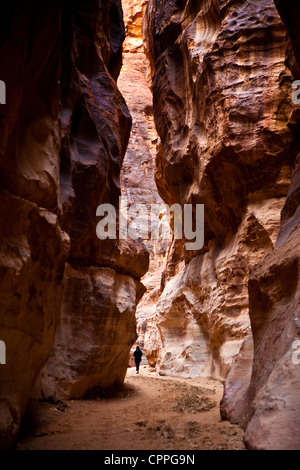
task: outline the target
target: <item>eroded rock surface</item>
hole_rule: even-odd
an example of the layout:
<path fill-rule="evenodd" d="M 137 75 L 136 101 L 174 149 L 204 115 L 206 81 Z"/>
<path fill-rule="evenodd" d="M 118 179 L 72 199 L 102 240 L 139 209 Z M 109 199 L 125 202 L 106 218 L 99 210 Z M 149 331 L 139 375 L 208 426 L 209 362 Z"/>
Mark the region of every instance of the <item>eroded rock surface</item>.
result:
<path fill-rule="evenodd" d="M 63 397 L 80 396 L 94 386 L 110 386 L 124 378 L 130 347 L 135 338 L 135 305 L 145 289 L 139 281 L 148 268 L 148 254 L 143 245 L 129 240 L 99 240 L 96 235 L 96 207 L 102 203 L 110 203 L 118 209 L 120 190 L 120 170 L 128 141 L 131 124 L 131 116 L 116 84 L 121 65 L 124 31 L 120 0 L 64 2 L 57 0 L 48 5 L 16 1 L 2 8 L 0 35 L 1 78 L 7 85 L 7 104 L 0 107 L 1 125 L 0 175 L 1 181 L 0 217 L 1 221 L 1 292 L 0 339 L 6 343 L 7 363 L 1 366 L 0 387 L 0 431 L 1 447 L 8 447 L 15 439 L 35 380 L 43 367 L 43 373 L 38 380 L 35 392 L 44 396 L 63 393 Z M 108 356 L 115 366 L 114 373 L 108 372 Z M 66 259 L 69 267 L 64 278 Z"/>
<path fill-rule="evenodd" d="M 147 290 L 137 308 L 136 315 L 137 323 L 138 343 L 140 347 L 144 348 L 144 335 L 146 331 L 148 335 L 151 330 L 157 328 L 153 322 L 153 315 L 159 294 L 160 279 L 164 268 L 166 252 L 170 243 L 169 239 L 151 238 L 151 226 L 150 222 L 151 208 L 155 205 L 157 213 L 162 212 L 162 217 L 156 220 L 161 229 L 167 221 L 164 209 L 164 203 L 158 193 L 154 178 L 156 150 L 158 143 L 158 136 L 156 131 L 153 117 L 152 94 L 147 83 L 148 77 L 148 62 L 145 56 L 142 35 L 141 26 L 147 3 L 145 0 L 124 0 L 122 4 L 124 15 L 126 38 L 123 44 L 123 63 L 120 75 L 118 79 L 118 86 L 126 101 L 132 117 L 132 127 L 131 134 L 121 170 L 121 178 L 122 196 L 127 199 L 128 208 L 134 204 L 141 204 L 148 214 L 148 219 L 144 218 L 143 225 L 148 231 L 148 239 L 143 240 L 150 254 L 150 261 L 148 270 L 142 281 Z M 150 361 L 149 348 L 148 344 L 147 356 Z"/>
<path fill-rule="evenodd" d="M 153 117 L 152 94 L 147 83 L 148 62 L 145 56 L 141 29 L 142 21 L 148 1 L 142 0 L 137 1 L 129 0 L 122 1 L 126 34 L 123 49 L 123 63 L 120 75 L 118 79 L 118 86 L 126 101 L 132 117 L 132 130 L 121 171 L 122 196 L 127 198 L 128 206 L 135 204 L 141 204 L 147 209 L 150 217 L 151 205 L 161 206 L 163 202 L 158 193 L 154 179 L 156 151 L 158 139 Z M 168 241 L 150 239 L 150 233 L 151 227 L 149 223 L 149 239 L 143 241 L 150 252 L 150 261 L 149 272 L 153 272 L 164 264 L 164 258 L 168 245 Z"/>
<path fill-rule="evenodd" d="M 136 338 L 135 307 L 145 289 L 138 280 L 147 272 L 149 255 L 142 243 L 137 241 L 112 239 L 99 240 L 96 235 L 96 208 L 103 203 L 110 203 L 118 210 L 121 192 L 120 172 L 128 141 L 131 124 L 131 116 L 116 83 L 121 66 L 122 54 L 122 42 L 125 36 L 120 1 L 108 1 L 99 8 L 98 2 L 91 2 L 88 9 L 83 3 L 72 8 L 69 15 L 73 20 L 73 28 L 66 32 L 67 51 L 65 56 L 62 85 L 64 91 L 62 107 L 62 153 L 61 158 L 64 213 L 63 225 L 70 230 L 71 246 L 68 261 L 69 265 L 64 281 L 65 285 L 61 316 L 52 353 L 46 366 L 42 372 L 37 387 L 43 397 L 54 396 L 60 399 L 81 397 L 95 387 L 111 387 L 122 382 L 126 372 L 130 347 Z"/>
<path fill-rule="evenodd" d="M 248 413 L 249 418 L 245 434 L 245 442 L 248 449 L 276 449 L 291 450 L 300 449 L 300 440 L 298 431 L 300 426 L 300 382 L 299 347 L 300 331 L 299 308 L 299 241 L 300 237 L 299 214 L 299 190 L 300 180 L 299 151 L 300 147 L 299 130 L 300 121 L 299 106 L 294 105 L 294 124 L 296 128 L 294 146 L 287 154 L 291 158 L 298 154 L 294 167 L 291 184 L 281 216 L 281 226 L 274 250 L 253 271 L 250 278 L 249 288 L 250 315 L 254 341 L 254 355 L 252 376 L 249 388 Z M 275 1 L 276 5 L 287 27 L 289 38 L 287 53 L 288 62 L 295 79 L 300 79 L 299 35 L 298 35 L 300 10 L 298 2 L 292 2 L 288 5 L 281 1 Z"/>
<path fill-rule="evenodd" d="M 64 301 L 62 307 L 59 327 L 56 335 L 54 348 L 46 367 L 42 370 L 40 379 L 44 396 L 54 396 L 62 400 L 71 398 L 80 398 L 94 387 L 106 388 L 123 383 L 127 369 L 129 348 L 136 338 L 135 311 L 137 300 L 137 289 L 136 282 L 132 277 L 120 274 L 111 268 L 83 267 L 75 269 L 67 265 L 64 278 Z"/>
<path fill-rule="evenodd" d="M 3 7 L 0 22 L 1 39 L 0 44 L 1 78 L 6 84 L 6 104 L 0 106 L 0 183 L 1 187 L 0 206 L 0 289 L 1 293 L 0 338 L 6 345 L 6 365 L 0 365 L 0 448 L 8 447 L 17 436 L 21 418 L 25 410 L 34 380 L 50 354 L 60 310 L 64 266 L 69 248 L 69 236 L 62 230 L 59 220 L 61 209 L 59 174 L 59 149 L 60 145 L 59 122 L 59 90 L 58 86 L 60 62 L 60 1 L 54 1 L 50 6 L 27 4 L 17 1 Z"/>
<path fill-rule="evenodd" d="M 250 272 L 274 247 L 280 225 L 280 216 L 290 184 L 291 168 L 294 156 L 289 153 L 294 141 L 293 112 L 290 91 L 293 78 L 285 63 L 286 45 L 286 31 L 272 0 L 244 2 L 212 1 L 157 2 L 149 0 L 143 26 L 146 49 L 151 65 L 155 124 L 161 141 L 156 158 L 156 180 L 160 196 L 169 204 L 178 203 L 205 204 L 205 242 L 201 252 L 185 250 L 185 243 L 174 241 L 169 253 L 160 296 L 155 313 L 157 329 L 151 342 L 151 357 L 156 357 L 156 363 L 161 373 L 173 373 L 186 375 L 205 374 L 225 377 L 250 330 L 248 283 Z"/>
<path fill-rule="evenodd" d="M 163 373 L 192 374 L 193 364 L 204 364 L 196 373 L 207 374 L 217 373 L 227 377 L 221 408 L 222 416 L 244 426 L 246 446 L 250 449 L 299 449 L 299 391 L 299 318 L 299 277 L 298 234 L 299 214 L 299 109 L 292 104 L 292 81 L 299 78 L 299 6 L 296 1 L 288 5 L 280 0 L 275 2 L 289 33 L 287 42 L 285 28 L 272 1 L 231 2 L 221 1 L 156 3 L 150 0 L 144 25 L 148 54 L 152 68 L 155 119 L 161 143 L 157 158 L 156 178 L 161 197 L 170 203 L 202 202 L 205 206 L 205 244 L 202 253 L 188 253 L 178 244 L 171 250 L 165 275 L 164 289 L 157 303 L 156 320 L 159 335 L 156 361 Z M 191 351 L 198 352 L 196 362 L 191 356 Z"/>

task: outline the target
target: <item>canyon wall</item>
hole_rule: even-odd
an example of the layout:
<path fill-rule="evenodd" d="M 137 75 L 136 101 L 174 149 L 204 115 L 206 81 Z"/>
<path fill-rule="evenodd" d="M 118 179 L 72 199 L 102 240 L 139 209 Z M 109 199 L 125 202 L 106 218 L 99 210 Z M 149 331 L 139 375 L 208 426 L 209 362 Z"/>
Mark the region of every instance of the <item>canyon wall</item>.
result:
<path fill-rule="evenodd" d="M 4 7 L 1 14 L 0 41 L 1 78 L 6 84 L 6 104 L 0 106 L 0 138 L 1 192 L 0 205 L 1 285 L 0 338 L 6 343 L 6 365 L 0 365 L 0 448 L 8 446 L 17 435 L 21 417 L 25 410 L 33 383 L 39 371 L 45 363 L 50 353 L 59 316 L 62 293 L 62 282 L 65 262 L 69 249 L 69 237 L 62 228 L 59 220 L 62 210 L 59 175 L 60 132 L 59 127 L 59 98 L 61 5 L 59 1 L 54 1 L 47 7 L 31 3 L 25 6 L 24 2 L 16 1 Z"/>
<path fill-rule="evenodd" d="M 120 86 L 127 99 L 135 122 L 129 147 L 125 158 L 132 118 L 116 84 L 120 70 L 125 33 L 120 0 L 53 1 L 50 7 L 15 0 L 3 8 L 0 20 L 0 45 L 1 77 L 7 87 L 7 104 L 0 105 L 1 167 L 0 230 L 1 278 L 0 340 L 6 343 L 6 364 L 0 364 L 0 448 L 8 448 L 17 436 L 29 397 L 80 398 L 96 387 L 111 387 L 124 381 L 131 346 L 136 339 L 135 308 L 146 287 L 148 291 L 138 306 L 138 324 L 144 340 L 148 361 L 161 373 L 192 377 L 203 375 L 226 378 L 221 415 L 245 427 L 245 445 L 250 449 L 300 449 L 299 368 L 297 350 L 299 335 L 299 257 L 297 247 L 299 236 L 299 107 L 292 104 L 292 81 L 300 78 L 298 26 L 299 7 L 295 0 L 287 7 L 282 0 L 269 0 L 233 1 L 226 0 L 126 1 L 124 7 L 128 37 L 125 43 L 126 61 Z M 202 250 L 188 251 L 185 240 L 171 240 L 171 245 L 147 243 L 152 259 L 141 242 L 126 240 L 99 240 L 96 235 L 96 207 L 102 203 L 111 203 L 118 211 L 121 188 L 130 203 L 205 204 L 205 241 Z M 146 71 L 140 33 L 144 11 L 143 34 L 151 72 Z M 153 92 L 153 109 L 146 85 L 147 78 Z M 139 80 L 139 93 L 132 82 Z M 154 173 L 158 194 L 151 178 Z"/>
<path fill-rule="evenodd" d="M 132 118 L 132 130 L 121 171 L 121 180 L 122 196 L 127 198 L 128 207 L 134 204 L 141 204 L 148 214 L 151 215 L 151 207 L 156 206 L 161 213 L 161 218 L 157 221 L 161 230 L 167 221 L 162 200 L 157 191 L 154 175 L 156 151 L 159 139 L 156 131 L 153 117 L 152 94 L 148 85 L 148 62 L 145 56 L 141 29 L 147 1 L 143 0 L 123 0 L 122 4 L 123 10 L 126 37 L 123 46 L 123 63 L 120 75 L 118 79 L 118 87 L 124 97 Z M 138 336 L 137 342 L 142 349 L 144 348 L 144 332 L 152 330 L 152 318 L 155 311 L 155 304 L 156 294 L 159 290 L 160 280 L 164 268 L 166 253 L 171 240 L 162 238 L 154 239 L 149 238 L 142 240 L 150 253 L 149 268 L 142 280 L 147 290 L 137 307 L 136 314 L 137 332 Z M 144 227 L 148 226 L 148 231 L 150 236 L 150 224 L 148 219 L 142 222 Z M 130 364 L 134 365 L 133 359 Z"/>
<path fill-rule="evenodd" d="M 66 16 L 72 19 L 72 28 L 66 31 L 66 51 L 64 55 L 62 79 L 62 101 L 61 120 L 62 124 L 61 181 L 64 212 L 63 225 L 70 234 L 71 248 L 64 280 L 64 295 L 61 316 L 53 349 L 46 367 L 42 371 L 36 387 L 43 397 L 54 396 L 61 399 L 79 398 L 94 387 L 110 387 L 123 382 L 127 368 L 130 347 L 136 338 L 135 307 L 144 289 L 139 280 L 148 268 L 148 254 L 142 244 L 128 240 L 99 240 L 96 235 L 96 207 L 102 203 L 110 203 L 118 210 L 121 192 L 120 173 L 130 133 L 131 117 L 125 102 L 116 85 L 122 62 L 122 45 L 125 35 L 120 3 L 112 1 L 99 8 L 98 2 L 74 7 Z"/>
<path fill-rule="evenodd" d="M 161 197 L 168 203 L 203 203 L 205 207 L 205 241 L 201 252 L 187 252 L 185 244 L 174 241 L 170 251 L 155 314 L 156 330 L 149 334 L 149 355 L 162 374 L 197 375 L 216 375 L 226 378 L 224 396 L 221 403 L 221 416 L 245 427 L 245 443 L 248 449 L 299 449 L 300 410 L 299 405 L 299 281 L 298 229 L 299 221 L 299 108 L 292 103 L 292 81 L 299 78 L 300 65 L 298 32 L 299 5 L 294 1 L 288 6 L 279 0 L 274 3 L 270 0 L 243 2 L 220 0 L 169 2 L 157 2 L 149 0 L 144 23 L 144 38 L 151 69 L 155 121 L 161 141 L 156 161 L 156 180 Z"/>
<path fill-rule="evenodd" d="M 157 2 L 149 0 L 143 26 L 146 51 L 151 67 L 154 117 L 160 141 L 156 159 L 156 182 L 161 197 L 169 204 L 205 204 L 205 237 L 203 249 L 196 251 L 186 250 L 186 240 L 174 241 L 168 255 L 167 266 L 162 279 L 162 291 L 157 302 L 153 332 L 148 335 L 149 347 L 148 356 L 152 358 L 161 374 L 177 374 L 186 376 L 207 375 L 226 377 L 245 339 L 250 356 L 253 348 L 249 311 L 248 281 L 252 269 L 274 249 L 280 225 L 280 217 L 289 187 L 294 156 L 291 151 L 294 140 L 293 111 L 290 91 L 293 77 L 286 65 L 286 30 L 272 1 L 207 1 Z"/>
<path fill-rule="evenodd" d="M 246 425 L 245 442 L 248 449 L 265 449 L 300 450 L 299 430 L 300 426 L 300 363 L 299 359 L 300 333 L 299 260 L 300 220 L 299 199 L 300 177 L 300 106 L 294 103 L 293 124 L 296 130 L 293 145 L 287 155 L 292 159 L 296 158 L 290 188 L 281 215 L 281 224 L 279 234 L 273 251 L 251 273 L 249 287 L 250 316 L 254 342 L 254 355 L 253 366 L 246 404 L 248 419 Z M 287 63 L 295 79 L 300 79 L 299 30 L 300 7 L 298 2 L 275 1 L 276 5 L 289 33 L 289 40 L 287 50 Z"/>
<path fill-rule="evenodd" d="M 266 258 L 253 269 L 249 282 L 249 293 L 250 315 L 254 346 L 253 365 L 251 359 L 252 353 L 249 345 L 244 345 L 242 353 L 235 362 L 227 378 L 225 385 L 225 393 L 221 403 L 221 414 L 232 422 L 241 424 L 245 429 L 245 443 L 248 449 L 276 449 L 291 450 L 300 448 L 300 443 L 298 430 L 300 425 L 300 413 L 299 392 L 300 388 L 299 371 L 299 272 L 299 256 L 298 251 L 299 235 L 299 190 L 300 110 L 299 105 L 294 104 L 291 122 L 294 136 L 292 147 L 287 151 L 287 156 L 291 161 L 295 160 L 290 188 L 282 211 L 280 228 L 274 249 Z M 275 3 L 289 33 L 286 51 L 286 62 L 295 79 L 300 78 L 299 40 L 297 36 L 300 10 L 298 2 L 291 2 L 288 7 L 284 2 L 276 1 Z M 295 89 L 291 89 L 290 95 L 291 99 Z"/>
<path fill-rule="evenodd" d="M 1 80 L 6 82 L 8 104 L 1 106 L 1 204 L 1 292 L 0 339 L 6 343 L 7 359 L 5 365 L 0 365 L 0 447 L 8 447 L 15 439 L 35 380 L 35 396 L 79 397 L 94 387 L 109 387 L 122 382 L 126 372 L 130 347 L 136 338 L 135 317 L 136 304 L 145 289 L 139 280 L 148 268 L 148 253 L 141 243 L 124 240 L 99 240 L 96 235 L 96 207 L 102 203 L 110 203 L 118 210 L 120 191 L 120 171 L 131 129 L 131 116 L 116 84 L 121 65 L 124 34 L 121 3 L 117 0 L 63 2 L 56 0 L 48 7 L 14 1 L 2 11 L 0 35 Z"/>

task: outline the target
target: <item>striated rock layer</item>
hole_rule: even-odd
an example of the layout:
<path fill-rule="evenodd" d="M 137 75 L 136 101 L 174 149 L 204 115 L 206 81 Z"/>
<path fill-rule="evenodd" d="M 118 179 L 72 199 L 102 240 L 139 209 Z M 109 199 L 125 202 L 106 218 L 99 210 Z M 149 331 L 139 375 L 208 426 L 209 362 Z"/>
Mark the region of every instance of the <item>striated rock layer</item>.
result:
<path fill-rule="evenodd" d="M 42 370 L 40 380 L 44 396 L 55 396 L 61 399 L 80 398 L 94 387 L 106 388 L 123 382 L 127 369 L 129 348 L 136 338 L 135 318 L 134 314 L 137 300 L 137 292 L 136 283 L 132 277 L 120 274 L 110 268 L 84 267 L 75 269 L 67 265 L 64 278 L 64 296 L 59 327 L 56 335 L 54 348 L 46 367 Z"/>
<path fill-rule="evenodd" d="M 135 307 L 145 289 L 139 281 L 148 268 L 148 253 L 141 243 L 128 240 L 121 241 L 110 239 L 100 241 L 96 235 L 96 208 L 103 203 L 109 203 L 119 209 L 120 183 L 120 171 L 127 145 L 131 126 L 131 116 L 115 82 L 121 67 L 124 30 L 121 7 L 119 1 L 108 1 L 99 8 L 98 2 L 90 2 L 89 9 L 85 3 L 71 7 L 67 14 L 72 20 L 73 27 L 66 31 L 66 50 L 62 78 L 62 123 L 61 180 L 64 211 L 63 226 L 69 230 L 71 241 L 69 264 L 64 280 L 64 294 L 61 316 L 52 353 L 46 366 L 42 371 L 37 387 L 43 397 L 54 396 L 61 399 L 81 397 L 95 387 L 110 387 L 123 382 L 127 367 L 130 348 L 136 338 Z"/>
<path fill-rule="evenodd" d="M 80 396 L 95 386 L 111 386 L 122 381 L 125 375 L 130 347 L 136 336 L 134 315 L 136 303 L 145 289 L 138 280 L 148 269 L 148 254 L 143 245 L 129 241 L 107 240 L 100 241 L 96 236 L 96 207 L 106 201 L 118 208 L 120 191 L 120 170 L 128 141 L 132 118 L 115 83 L 121 67 L 124 28 L 120 0 L 64 2 L 57 0 L 49 6 L 15 0 L 2 9 L 0 35 L 1 80 L 5 82 L 7 90 L 6 105 L 0 105 L 1 126 L 0 174 L 1 182 L 0 219 L 1 287 L 0 340 L 6 343 L 6 364 L 0 364 L 0 447 L 8 447 L 16 437 L 33 385 L 41 370 L 45 366 L 36 386 L 35 394 L 65 396 Z M 115 366 L 113 373 L 107 369 L 113 361 Z M 64 277 L 66 259 L 68 266 Z"/>
<path fill-rule="evenodd" d="M 254 341 L 254 354 L 253 367 L 247 400 L 244 407 L 249 415 L 246 425 L 245 442 L 248 449 L 259 449 L 300 450 L 299 430 L 300 426 L 300 339 L 299 254 L 300 224 L 299 214 L 300 162 L 299 156 L 300 144 L 299 134 L 300 126 L 300 105 L 294 105 L 294 124 L 297 130 L 293 147 L 287 154 L 290 158 L 298 155 L 293 170 L 291 185 L 281 216 L 281 226 L 274 250 L 251 273 L 249 288 L 250 315 Z M 300 79 L 299 31 L 299 3 L 294 1 L 287 4 L 282 1 L 275 1 L 276 4 L 288 31 L 290 40 L 287 50 L 287 60 L 295 79 Z"/>
<path fill-rule="evenodd" d="M 148 211 L 149 216 L 153 205 L 163 214 L 158 222 L 161 228 L 166 222 L 166 218 L 162 199 L 158 193 L 154 178 L 156 149 L 158 144 L 158 137 L 155 127 L 153 116 L 152 95 L 147 82 L 148 67 L 144 51 L 141 27 L 147 1 L 143 0 L 123 0 L 122 4 L 124 16 L 126 36 L 123 46 L 123 63 L 118 82 L 118 86 L 125 99 L 132 117 L 132 127 L 131 134 L 121 170 L 121 180 L 122 196 L 127 198 L 128 208 L 133 204 L 140 204 Z M 148 226 L 149 239 L 143 240 L 150 254 L 150 261 L 148 271 L 142 280 L 147 290 L 137 308 L 136 312 L 138 343 L 140 347 L 144 348 L 144 332 L 152 330 L 152 319 L 156 296 L 152 291 L 159 290 L 160 280 L 165 261 L 165 256 L 170 240 L 166 239 L 150 239 L 150 223 L 145 219 L 143 226 Z M 134 365 L 133 359 L 130 364 Z"/>
<path fill-rule="evenodd" d="M 299 130 L 300 118 L 299 105 L 293 108 L 294 143 L 287 155 L 292 160 L 296 156 L 290 188 L 281 215 L 280 231 L 273 251 L 254 269 L 250 276 L 249 289 L 250 316 L 254 342 L 254 353 L 246 348 L 242 357 L 238 357 L 226 381 L 225 392 L 221 405 L 221 413 L 233 422 L 242 424 L 245 429 L 245 443 L 248 449 L 291 450 L 300 448 L 300 443 L 298 430 L 300 425 L 299 378 L 299 356 L 300 352 L 299 331 L 299 256 L 298 251 L 299 235 Z M 295 79 L 299 79 L 299 40 L 297 35 L 299 24 L 299 4 L 292 1 L 288 8 L 282 1 L 275 1 L 276 5 L 287 27 L 289 34 L 289 41 L 287 45 L 287 61 Z M 254 354 L 253 365 L 249 358 Z M 290 99 L 294 90 L 290 90 Z"/>
<path fill-rule="evenodd" d="M 0 338 L 6 345 L 6 364 L 0 366 L 0 448 L 8 447 L 18 433 L 21 418 L 25 410 L 34 380 L 50 354 L 60 310 L 64 266 L 69 248 L 69 237 L 62 229 L 59 220 L 62 208 L 60 196 L 59 163 L 60 136 L 59 131 L 59 89 L 58 84 L 60 69 L 60 38 L 61 2 L 55 1 L 48 6 L 14 1 L 2 7 L 0 23 L 0 44 L 1 78 L 6 84 L 6 105 L 0 105 L 0 183 L 1 187 L 0 206 L 0 289 L 1 293 Z"/>
<path fill-rule="evenodd" d="M 150 215 L 151 205 L 162 206 L 163 202 L 158 193 L 154 178 L 156 149 L 158 141 L 158 137 L 155 127 L 153 116 L 152 95 L 147 83 L 147 62 L 144 52 L 141 27 L 143 15 L 148 1 L 143 0 L 135 1 L 131 0 L 124 0 L 122 4 L 124 15 L 126 38 L 123 45 L 123 63 L 120 75 L 118 79 L 118 86 L 125 99 L 132 117 L 132 127 L 131 134 L 121 170 L 121 178 L 122 196 L 127 198 L 128 206 L 135 204 L 142 204 Z M 164 257 L 168 245 L 168 241 L 149 239 L 143 241 L 150 253 L 150 260 L 149 273 L 158 269 L 164 264 Z M 149 225 L 149 236 L 151 227 Z"/>
<path fill-rule="evenodd" d="M 168 258 L 154 317 L 157 327 L 148 338 L 150 345 L 148 353 L 162 374 L 226 376 L 245 339 L 250 333 L 248 282 L 250 271 L 274 249 L 280 224 L 280 216 L 290 184 L 291 168 L 294 156 L 290 151 L 294 141 L 293 112 L 290 94 L 292 76 L 285 63 L 286 33 L 284 26 L 272 1 L 211 1 L 156 2 L 149 0 L 143 26 L 146 50 L 151 66 L 154 114 L 156 126 L 161 142 L 156 159 L 156 182 L 161 197 L 169 204 L 205 204 L 205 246 L 199 251 L 187 251 L 185 241 L 173 241 Z"/>

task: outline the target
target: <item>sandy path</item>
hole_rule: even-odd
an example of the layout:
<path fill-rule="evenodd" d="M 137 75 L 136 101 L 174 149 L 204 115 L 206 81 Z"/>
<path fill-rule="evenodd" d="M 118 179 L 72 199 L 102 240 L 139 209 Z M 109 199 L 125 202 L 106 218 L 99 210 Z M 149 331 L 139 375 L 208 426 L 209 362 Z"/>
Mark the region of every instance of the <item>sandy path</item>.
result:
<path fill-rule="evenodd" d="M 75 449 L 88 450 L 167 450 L 244 449 L 242 431 L 238 426 L 234 426 L 227 422 L 220 421 L 219 404 L 222 394 L 222 383 L 206 379 L 195 379 L 191 380 L 159 376 L 147 366 L 142 366 L 139 377 L 135 375 L 135 369 L 129 368 L 123 389 L 118 392 L 114 398 L 95 398 L 87 400 L 70 400 L 65 409 L 63 404 L 56 405 L 43 402 L 32 401 L 16 449 L 71 450 Z"/>

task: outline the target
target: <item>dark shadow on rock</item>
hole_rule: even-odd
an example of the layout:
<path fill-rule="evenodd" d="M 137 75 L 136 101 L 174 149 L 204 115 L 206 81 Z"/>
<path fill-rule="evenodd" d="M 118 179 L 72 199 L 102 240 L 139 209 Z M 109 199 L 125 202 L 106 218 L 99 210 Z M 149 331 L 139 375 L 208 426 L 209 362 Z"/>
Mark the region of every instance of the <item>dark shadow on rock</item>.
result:
<path fill-rule="evenodd" d="M 113 399 L 116 400 L 129 398 L 138 394 L 139 392 L 137 388 L 131 385 L 125 384 L 119 384 L 112 387 L 106 388 L 104 389 L 99 387 L 95 387 L 89 391 L 85 395 L 81 400 L 109 400 Z"/>

